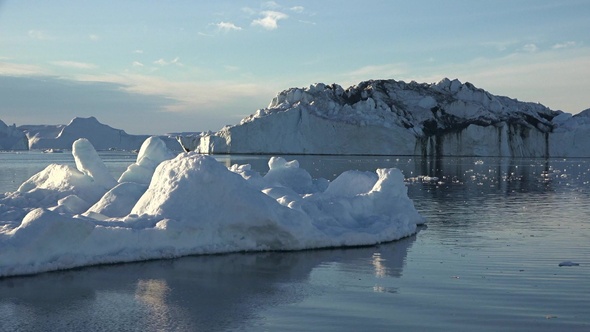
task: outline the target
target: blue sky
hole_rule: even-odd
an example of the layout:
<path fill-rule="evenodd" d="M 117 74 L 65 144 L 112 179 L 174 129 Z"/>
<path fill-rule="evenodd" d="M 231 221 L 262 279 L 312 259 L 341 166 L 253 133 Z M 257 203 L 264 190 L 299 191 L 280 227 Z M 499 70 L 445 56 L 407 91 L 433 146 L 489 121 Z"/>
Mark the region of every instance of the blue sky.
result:
<path fill-rule="evenodd" d="M 265 107 L 278 92 L 291 87 L 304 87 L 316 82 L 337 83 L 346 87 L 368 79 L 391 79 L 432 83 L 446 77 L 468 81 L 492 93 L 544 104 L 552 109 L 575 113 L 590 107 L 590 1 L 499 0 L 491 1 L 395 1 L 295 0 L 273 1 L 60 1 L 0 0 L 0 119 L 9 124 L 66 124 L 75 116 L 95 116 L 102 122 L 135 134 L 160 134 L 171 132 L 217 130 Z"/>

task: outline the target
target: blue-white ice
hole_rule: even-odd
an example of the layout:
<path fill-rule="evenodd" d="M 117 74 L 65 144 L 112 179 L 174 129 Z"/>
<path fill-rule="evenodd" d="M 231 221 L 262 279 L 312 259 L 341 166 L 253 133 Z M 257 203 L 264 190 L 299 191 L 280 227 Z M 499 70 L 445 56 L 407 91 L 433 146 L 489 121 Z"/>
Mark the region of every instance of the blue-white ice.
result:
<path fill-rule="evenodd" d="M 368 245 L 399 239 L 415 233 L 417 225 L 424 221 L 408 197 L 402 173 L 396 169 L 379 169 L 374 173 L 347 171 L 331 182 L 323 179 L 314 179 L 294 161 L 288 162 L 282 158 L 270 158 L 268 174 L 263 175 L 250 169 L 249 165 L 235 165 L 228 169 L 211 157 L 193 153 L 173 154 L 159 138 L 152 137 L 145 141 L 134 164 L 117 180 L 112 177 L 90 143 L 84 139 L 77 140 L 72 148 L 77 166 L 51 165 L 22 184 L 16 192 L 0 195 L 0 276 L 27 274 L 96 264 L 134 261 L 197 254 L 269 250 L 294 250 L 340 246 Z"/>

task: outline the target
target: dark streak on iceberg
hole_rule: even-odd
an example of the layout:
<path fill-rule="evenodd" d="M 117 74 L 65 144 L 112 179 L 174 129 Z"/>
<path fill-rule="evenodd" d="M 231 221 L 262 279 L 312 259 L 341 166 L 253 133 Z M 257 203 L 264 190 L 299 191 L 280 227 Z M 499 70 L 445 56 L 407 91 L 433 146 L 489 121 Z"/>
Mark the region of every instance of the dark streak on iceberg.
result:
<path fill-rule="evenodd" d="M 545 157 L 554 156 L 590 156 L 590 148 L 570 149 L 568 140 L 582 139 L 577 146 L 586 146 L 590 131 L 587 115 L 574 116 L 560 111 L 554 111 L 538 103 L 524 102 L 502 96 L 496 96 L 471 84 L 445 78 L 437 83 L 431 84 L 390 80 L 370 80 L 345 89 L 336 84 L 314 84 L 307 88 L 292 88 L 279 93 L 268 106 L 245 118 L 238 125 L 225 127 L 218 132 L 178 138 L 184 148 L 205 153 L 317 154 L 458 156 L 464 155 L 483 156 Z"/>

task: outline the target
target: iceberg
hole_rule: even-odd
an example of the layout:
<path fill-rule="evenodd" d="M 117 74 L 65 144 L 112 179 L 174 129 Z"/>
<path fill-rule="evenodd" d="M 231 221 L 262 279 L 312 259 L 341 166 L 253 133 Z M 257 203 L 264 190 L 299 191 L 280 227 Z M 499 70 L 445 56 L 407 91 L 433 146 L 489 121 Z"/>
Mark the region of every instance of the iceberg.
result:
<path fill-rule="evenodd" d="M 588 111 L 575 115 L 552 110 L 538 103 L 524 102 L 507 97 L 494 95 L 472 84 L 446 78 L 433 84 L 390 80 L 369 80 L 345 89 L 339 85 L 318 83 L 305 88 L 293 88 L 280 92 L 268 106 L 245 118 L 237 125 L 225 127 L 218 131 L 177 137 L 178 141 L 187 150 L 210 154 L 304 154 L 461 156 L 544 157 L 590 157 L 590 128 Z"/>
<path fill-rule="evenodd" d="M 69 149 L 78 138 L 85 138 L 89 140 L 95 149 L 102 150 L 108 150 L 113 149 L 130 151 L 140 149 L 141 143 L 151 136 L 147 135 L 134 135 L 126 133 L 124 130 L 113 128 L 100 122 L 94 117 L 83 118 L 77 117 L 70 121 L 68 125 L 21 125 L 17 129 L 26 135 L 28 146 L 24 149 L 39 150 L 46 150 Z M 167 136 L 159 136 L 166 144 L 171 149 L 181 150 L 175 139 Z"/>
<path fill-rule="evenodd" d="M 16 125 L 9 126 L 5 124 L 1 119 L 0 122 L 0 150 L 28 150 L 28 140 L 25 134 L 16 128 Z"/>
<path fill-rule="evenodd" d="M 249 165 L 234 165 L 228 168 L 211 157 L 191 152 L 175 155 L 158 137 L 151 137 L 142 144 L 137 159 L 117 180 L 110 175 L 88 139 L 78 139 L 72 145 L 76 166 L 52 164 L 23 183 L 16 192 L 0 195 L 0 277 L 37 273 L 92 265 L 177 257 L 188 255 L 253 251 L 289 250 L 368 245 L 396 240 L 412 235 L 424 221 L 408 196 L 403 174 L 397 169 L 378 169 L 373 173 L 347 171 L 332 181 L 312 178 L 297 162 L 274 157 L 269 160 L 269 172 L 263 174 L 253 171 Z"/>

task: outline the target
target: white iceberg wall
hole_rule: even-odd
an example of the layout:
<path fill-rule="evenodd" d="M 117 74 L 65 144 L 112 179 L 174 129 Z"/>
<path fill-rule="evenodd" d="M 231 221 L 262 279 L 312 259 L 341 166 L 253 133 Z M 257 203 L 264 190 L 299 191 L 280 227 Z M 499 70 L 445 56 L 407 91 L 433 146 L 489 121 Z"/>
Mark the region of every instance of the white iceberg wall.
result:
<path fill-rule="evenodd" d="M 257 118 L 237 126 L 226 128 L 216 135 L 211 135 L 201 138 L 198 151 L 202 153 L 254 153 L 277 154 L 331 154 L 354 155 L 388 154 L 409 155 L 414 153 L 416 138 L 411 132 L 399 127 L 387 128 L 375 125 L 359 125 L 343 122 L 332 121 L 315 115 L 303 108 L 293 108 L 286 111 L 275 113 L 271 116 Z M 221 137 L 225 144 L 217 143 Z M 216 142 L 214 145 L 208 142 Z"/>
<path fill-rule="evenodd" d="M 573 116 L 570 114 L 564 113 L 557 117 L 553 120 L 555 127 L 550 136 L 549 144 L 550 154 L 553 157 L 590 157 L 590 109 L 589 109 Z"/>
<path fill-rule="evenodd" d="M 549 154 L 549 142 L 548 138 L 550 134 L 542 132 L 538 130 L 521 125 L 513 125 L 502 122 L 495 125 L 483 126 L 472 124 L 463 129 L 456 132 L 452 132 L 421 138 L 416 146 L 416 154 L 426 156 L 483 156 L 520 157 L 547 157 Z"/>

